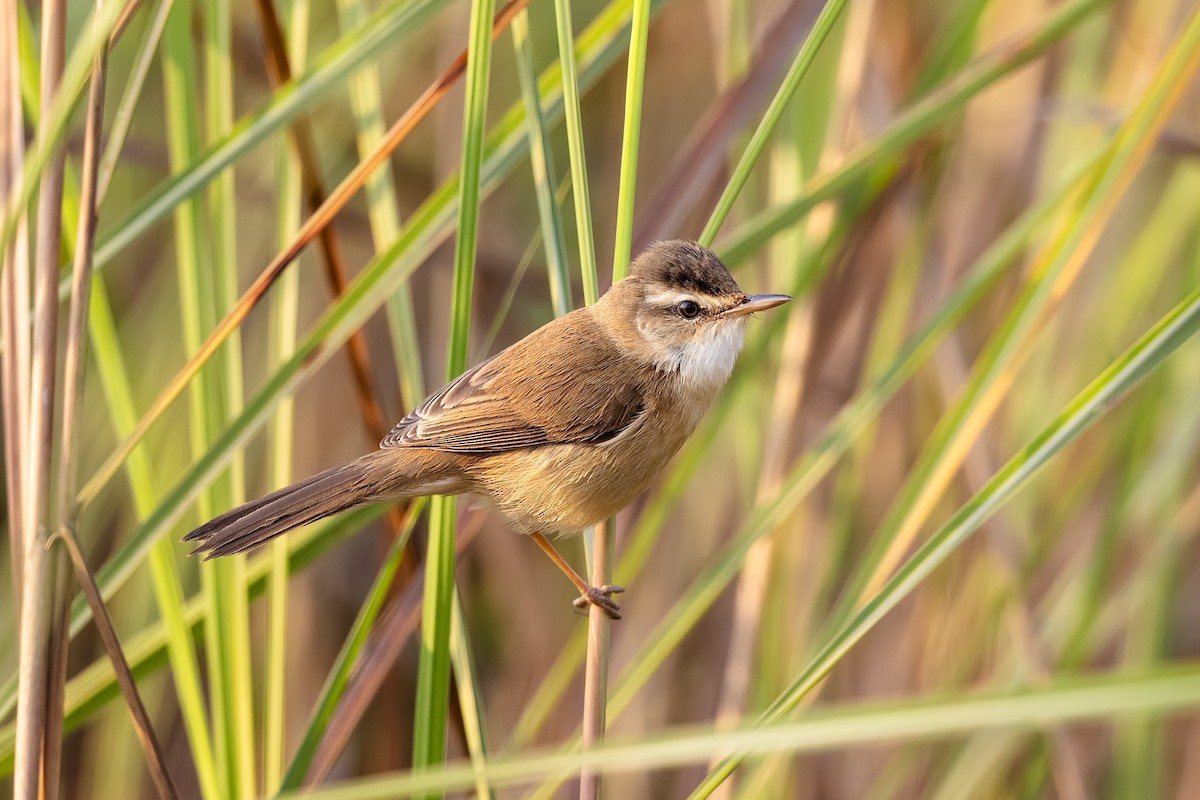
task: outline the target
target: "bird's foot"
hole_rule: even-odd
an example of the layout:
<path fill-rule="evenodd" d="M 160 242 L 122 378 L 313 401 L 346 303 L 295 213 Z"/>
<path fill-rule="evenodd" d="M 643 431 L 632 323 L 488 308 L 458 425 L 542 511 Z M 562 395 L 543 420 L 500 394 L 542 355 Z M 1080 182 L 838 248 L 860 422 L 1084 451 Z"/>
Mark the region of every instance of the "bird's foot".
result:
<path fill-rule="evenodd" d="M 606 585 L 598 587 L 590 586 L 577 598 L 572 603 L 577 609 L 585 610 L 591 605 L 598 607 L 611 619 L 618 620 L 622 618 L 619 605 L 613 600 L 612 595 L 621 593 L 625 591 L 624 587 L 612 585 Z"/>

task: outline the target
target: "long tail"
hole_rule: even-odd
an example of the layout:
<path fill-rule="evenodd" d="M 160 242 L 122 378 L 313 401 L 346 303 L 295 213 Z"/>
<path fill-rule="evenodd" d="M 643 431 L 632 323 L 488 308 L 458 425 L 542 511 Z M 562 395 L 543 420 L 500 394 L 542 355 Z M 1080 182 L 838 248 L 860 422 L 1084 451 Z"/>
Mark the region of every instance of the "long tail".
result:
<path fill-rule="evenodd" d="M 209 558 L 246 551 L 288 531 L 342 511 L 382 499 L 396 499 L 423 494 L 421 487 L 426 481 L 412 474 L 411 468 L 416 465 L 396 448 L 373 452 L 346 465 L 328 470 L 226 512 L 187 534 L 183 540 L 200 542 L 193 553 L 203 552 Z"/>

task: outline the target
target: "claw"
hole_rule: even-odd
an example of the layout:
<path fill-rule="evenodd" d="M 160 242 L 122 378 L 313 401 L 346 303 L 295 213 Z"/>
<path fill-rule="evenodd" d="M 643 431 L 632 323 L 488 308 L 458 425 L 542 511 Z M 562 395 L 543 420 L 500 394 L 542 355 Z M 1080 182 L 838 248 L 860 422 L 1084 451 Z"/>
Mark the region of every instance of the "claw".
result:
<path fill-rule="evenodd" d="M 579 610 L 586 610 L 589 605 L 594 605 L 601 609 L 610 619 L 617 620 L 621 619 L 620 606 L 612 599 L 612 595 L 621 593 L 625 591 L 624 587 L 611 585 L 605 585 L 598 587 L 590 587 L 573 601 L 573 605 Z"/>

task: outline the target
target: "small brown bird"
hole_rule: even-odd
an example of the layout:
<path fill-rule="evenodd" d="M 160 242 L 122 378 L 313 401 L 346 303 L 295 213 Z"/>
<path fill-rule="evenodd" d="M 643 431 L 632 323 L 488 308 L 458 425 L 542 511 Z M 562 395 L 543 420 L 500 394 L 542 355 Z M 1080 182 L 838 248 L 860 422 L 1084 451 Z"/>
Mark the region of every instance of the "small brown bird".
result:
<path fill-rule="evenodd" d="M 713 252 L 691 241 L 656 242 L 632 264 L 629 277 L 613 285 L 597 303 L 556 319 L 449 383 L 407 416 L 383 439 L 379 450 L 231 510 L 186 535 L 211 557 L 243 552 L 299 526 L 362 504 L 406 499 L 423 495 L 473 493 L 490 501 L 517 530 L 530 535 L 581 590 L 575 606 L 596 605 L 618 620 L 617 586 L 594 587 L 575 573 L 544 535 L 575 533 L 615 514 L 642 493 L 691 434 L 730 374 L 743 342 L 747 315 L 789 302 L 787 295 L 746 295 Z"/>

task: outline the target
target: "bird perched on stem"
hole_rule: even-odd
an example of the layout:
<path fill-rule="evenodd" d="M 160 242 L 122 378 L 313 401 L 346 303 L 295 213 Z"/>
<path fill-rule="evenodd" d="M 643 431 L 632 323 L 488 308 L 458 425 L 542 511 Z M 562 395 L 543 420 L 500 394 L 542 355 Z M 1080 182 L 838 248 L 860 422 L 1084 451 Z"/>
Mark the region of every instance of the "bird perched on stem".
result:
<path fill-rule="evenodd" d="M 615 620 L 621 617 L 613 597 L 622 587 L 590 585 L 559 555 L 545 535 L 575 533 L 615 514 L 639 496 L 682 446 L 729 377 L 742 344 L 748 315 L 789 302 L 788 295 L 747 295 L 713 252 L 692 241 L 656 242 L 632 263 L 629 276 L 611 287 L 596 303 L 558 318 L 465 373 L 428 398 L 389 433 L 378 450 L 226 512 L 185 536 L 210 558 L 245 551 L 297 527 L 353 507 L 426 495 L 473 493 L 491 502 L 518 531 L 530 535 L 580 590 L 576 606 L 597 605 Z"/>

